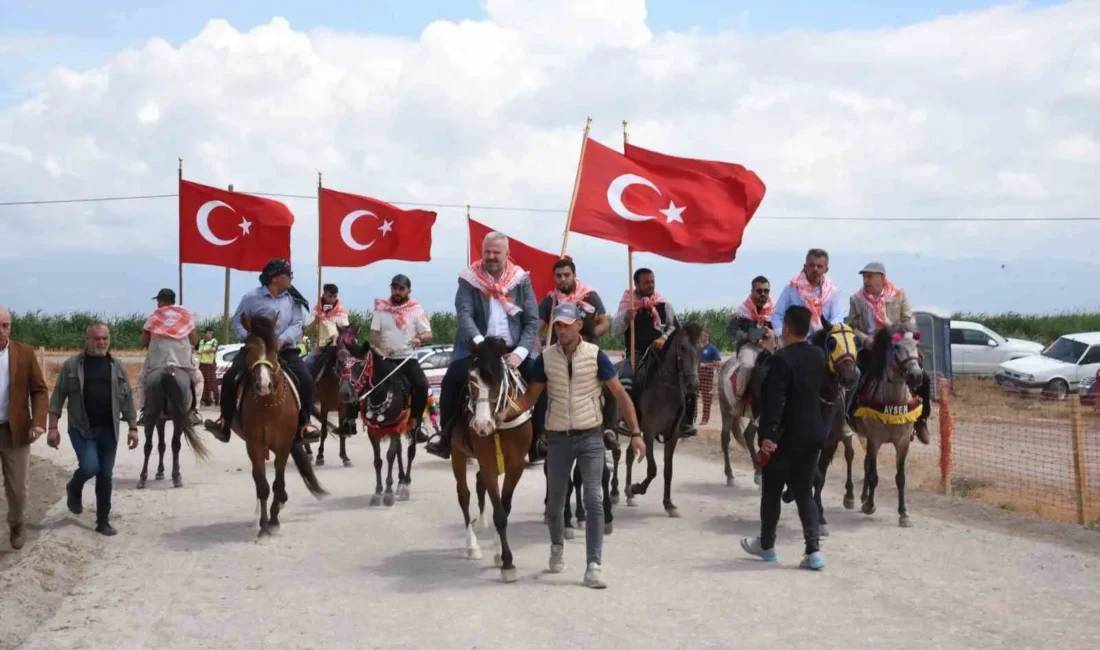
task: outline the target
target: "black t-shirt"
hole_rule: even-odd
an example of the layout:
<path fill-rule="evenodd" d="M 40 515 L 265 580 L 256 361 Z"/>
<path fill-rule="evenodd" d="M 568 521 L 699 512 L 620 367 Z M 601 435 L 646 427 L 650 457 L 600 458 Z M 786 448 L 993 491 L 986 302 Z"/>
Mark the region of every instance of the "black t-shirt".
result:
<path fill-rule="evenodd" d="M 543 298 L 538 307 L 539 318 L 542 323 L 550 324 L 552 316 L 552 306 L 555 300 L 552 293 Z M 593 307 L 594 311 L 591 315 L 603 315 L 607 313 L 604 304 L 596 291 L 593 291 L 583 300 Z M 582 331 L 582 337 L 585 341 L 594 342 L 593 337 L 589 336 Z M 586 318 L 586 329 L 590 321 Z M 545 332 L 543 335 L 543 343 L 545 343 Z"/>
<path fill-rule="evenodd" d="M 84 360 L 84 381 L 83 398 L 84 406 L 90 427 L 97 428 L 114 429 L 111 391 L 113 378 L 110 358 L 105 356 L 101 357 L 85 355 Z"/>

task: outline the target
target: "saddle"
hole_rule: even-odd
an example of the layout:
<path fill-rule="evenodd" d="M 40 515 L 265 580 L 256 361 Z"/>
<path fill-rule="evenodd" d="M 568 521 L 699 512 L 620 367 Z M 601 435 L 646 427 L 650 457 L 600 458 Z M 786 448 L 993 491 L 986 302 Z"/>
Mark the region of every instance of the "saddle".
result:
<path fill-rule="evenodd" d="M 280 371 L 288 385 L 296 407 L 299 411 L 302 407 L 299 387 L 295 376 L 284 368 L 280 366 Z M 245 382 L 238 382 L 236 401 L 235 420 L 239 415 L 245 392 Z"/>
<path fill-rule="evenodd" d="M 633 373 L 621 378 L 620 382 L 636 404 L 649 381 L 656 365 L 657 355 L 652 348 L 648 348 L 637 361 Z M 629 368 L 629 357 L 626 357 L 615 366 L 617 370 Z"/>

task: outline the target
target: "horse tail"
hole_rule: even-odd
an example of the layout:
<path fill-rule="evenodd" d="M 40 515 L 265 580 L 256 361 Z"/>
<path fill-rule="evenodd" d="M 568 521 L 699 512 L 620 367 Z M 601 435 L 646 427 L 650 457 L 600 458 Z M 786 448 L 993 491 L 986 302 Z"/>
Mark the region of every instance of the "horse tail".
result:
<path fill-rule="evenodd" d="M 165 397 L 165 402 L 174 427 L 181 427 L 185 438 L 189 446 L 198 458 L 206 460 L 209 456 L 208 450 L 190 422 L 185 404 L 186 399 L 184 391 L 180 386 L 176 378 L 176 372 L 181 372 L 182 370 L 167 369 L 162 372 L 160 381 L 161 389 Z"/>
<path fill-rule="evenodd" d="M 295 465 L 307 488 L 314 497 L 318 499 L 329 494 L 321 485 L 309 460 L 304 448 L 300 442 L 295 441 L 292 445 L 291 450 L 291 454 Z"/>

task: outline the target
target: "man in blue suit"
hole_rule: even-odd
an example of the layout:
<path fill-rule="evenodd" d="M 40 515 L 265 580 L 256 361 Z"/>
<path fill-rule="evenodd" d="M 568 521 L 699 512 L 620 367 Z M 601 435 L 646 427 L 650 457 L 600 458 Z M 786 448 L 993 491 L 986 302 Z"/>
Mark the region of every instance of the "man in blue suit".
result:
<path fill-rule="evenodd" d="M 470 361 L 469 342 L 479 343 L 486 337 L 499 337 L 507 343 L 509 352 L 504 361 L 511 367 L 518 369 L 524 380 L 530 380 L 539 321 L 535 296 L 528 273 L 508 260 L 508 238 L 495 230 L 484 237 L 482 245 L 482 259 L 460 272 L 455 300 L 458 329 L 451 361 L 440 387 L 440 412 L 441 428 L 437 438 L 426 445 L 425 450 L 443 459 L 450 457 L 451 430 L 461 413 L 458 397 L 463 384 L 467 379 Z"/>

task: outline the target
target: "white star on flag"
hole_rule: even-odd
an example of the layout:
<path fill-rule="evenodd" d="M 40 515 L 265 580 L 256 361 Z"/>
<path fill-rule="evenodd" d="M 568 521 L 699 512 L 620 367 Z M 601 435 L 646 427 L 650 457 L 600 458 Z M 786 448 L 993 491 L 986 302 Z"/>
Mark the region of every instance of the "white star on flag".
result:
<path fill-rule="evenodd" d="M 667 219 L 667 223 L 677 222 L 683 224 L 682 213 L 686 208 L 684 207 L 677 207 L 674 202 L 670 201 L 670 206 L 666 209 L 660 210 L 658 211 L 665 215 Z"/>
<path fill-rule="evenodd" d="M 242 231 L 243 235 L 247 235 L 250 234 L 250 228 L 252 224 L 247 219 L 242 218 L 242 220 L 239 226 Z"/>
<path fill-rule="evenodd" d="M 390 233 L 392 229 L 394 221 L 383 220 L 383 222 L 379 229 L 383 234 L 383 236 Z"/>

